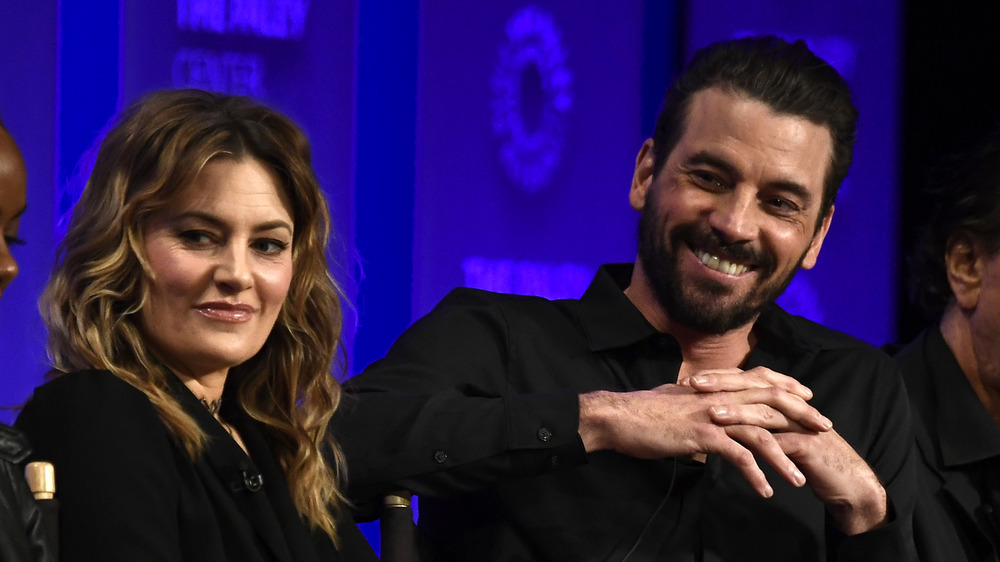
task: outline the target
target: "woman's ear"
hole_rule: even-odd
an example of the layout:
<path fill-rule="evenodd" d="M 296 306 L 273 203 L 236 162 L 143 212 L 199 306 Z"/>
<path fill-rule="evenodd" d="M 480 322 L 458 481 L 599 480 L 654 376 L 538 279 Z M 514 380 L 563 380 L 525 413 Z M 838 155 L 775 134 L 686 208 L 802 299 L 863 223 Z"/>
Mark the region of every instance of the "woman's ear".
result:
<path fill-rule="evenodd" d="M 967 232 L 961 231 L 953 234 L 948 240 L 945 253 L 945 266 L 949 284 L 958 306 L 963 310 L 972 310 L 978 305 L 981 286 L 985 251 L 981 244 Z"/>

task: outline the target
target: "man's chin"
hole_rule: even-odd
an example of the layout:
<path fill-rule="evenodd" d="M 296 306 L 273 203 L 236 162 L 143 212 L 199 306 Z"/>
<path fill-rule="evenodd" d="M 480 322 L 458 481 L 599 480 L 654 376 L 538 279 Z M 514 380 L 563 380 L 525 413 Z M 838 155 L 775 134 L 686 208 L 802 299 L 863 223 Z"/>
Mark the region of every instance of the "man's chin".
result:
<path fill-rule="evenodd" d="M 747 297 L 731 295 L 732 291 L 726 291 L 722 294 L 714 295 L 704 291 L 696 296 L 688 294 L 673 303 L 662 303 L 672 319 L 689 328 L 707 334 L 720 334 L 740 328 L 753 322 L 765 305 L 754 299 L 753 303 L 747 303 Z"/>
<path fill-rule="evenodd" d="M 677 319 L 680 323 L 688 328 L 705 334 L 720 335 L 750 325 L 756 317 L 759 311 L 750 311 L 745 309 L 737 311 L 699 311 L 686 318 Z"/>

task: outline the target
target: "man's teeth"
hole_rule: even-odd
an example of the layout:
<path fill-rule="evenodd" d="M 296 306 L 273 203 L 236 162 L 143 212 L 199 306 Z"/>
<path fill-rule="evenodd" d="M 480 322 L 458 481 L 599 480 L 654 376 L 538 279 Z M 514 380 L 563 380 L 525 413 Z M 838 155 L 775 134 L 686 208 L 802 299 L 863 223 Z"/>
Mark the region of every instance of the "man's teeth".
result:
<path fill-rule="evenodd" d="M 737 264 L 720 258 L 703 251 L 698 251 L 696 254 L 698 258 L 703 264 L 712 269 L 718 271 L 731 275 L 739 275 L 747 271 L 749 267 L 745 265 Z"/>

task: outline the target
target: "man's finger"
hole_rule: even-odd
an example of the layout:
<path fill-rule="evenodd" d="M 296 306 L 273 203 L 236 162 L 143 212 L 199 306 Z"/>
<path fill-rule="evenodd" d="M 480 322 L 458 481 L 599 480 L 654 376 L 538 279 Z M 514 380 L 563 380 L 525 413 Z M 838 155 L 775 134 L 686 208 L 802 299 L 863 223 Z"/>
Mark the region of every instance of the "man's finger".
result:
<path fill-rule="evenodd" d="M 806 483 L 806 478 L 793 461 L 784 452 L 772 433 L 758 427 L 742 425 L 744 426 L 730 426 L 726 428 L 726 434 L 741 444 L 758 458 L 762 459 L 775 469 L 783 478 L 793 485 L 799 487 Z"/>
<path fill-rule="evenodd" d="M 727 435 L 713 447 L 709 445 L 707 452 L 714 452 L 738 469 L 754 490 L 763 497 L 768 498 L 772 496 L 774 492 L 763 472 L 758 465 L 753 453 L 738 442 Z"/>
<path fill-rule="evenodd" d="M 805 400 L 812 399 L 813 393 L 810 389 L 793 378 L 762 367 L 759 367 L 745 371 L 734 369 L 702 370 L 684 381 L 689 386 L 703 392 L 730 392 L 755 388 L 775 387 L 780 388 Z"/>
<path fill-rule="evenodd" d="M 829 431 L 832 427 L 832 421 L 827 418 L 799 397 L 773 387 L 762 389 L 754 389 L 720 395 L 720 401 L 708 410 L 713 421 L 720 425 L 751 425 L 774 431 Z"/>

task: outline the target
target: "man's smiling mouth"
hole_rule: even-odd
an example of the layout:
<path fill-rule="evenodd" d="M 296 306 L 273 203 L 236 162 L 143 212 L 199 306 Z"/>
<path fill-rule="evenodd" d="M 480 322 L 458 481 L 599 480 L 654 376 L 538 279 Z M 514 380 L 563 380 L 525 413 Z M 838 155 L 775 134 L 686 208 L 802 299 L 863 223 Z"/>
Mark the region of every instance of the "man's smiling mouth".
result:
<path fill-rule="evenodd" d="M 750 266 L 742 264 L 738 264 L 714 255 L 702 250 L 693 250 L 697 258 L 706 266 L 711 269 L 730 275 L 740 275 L 750 270 Z"/>

